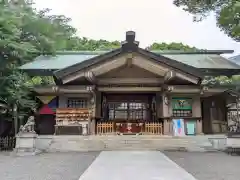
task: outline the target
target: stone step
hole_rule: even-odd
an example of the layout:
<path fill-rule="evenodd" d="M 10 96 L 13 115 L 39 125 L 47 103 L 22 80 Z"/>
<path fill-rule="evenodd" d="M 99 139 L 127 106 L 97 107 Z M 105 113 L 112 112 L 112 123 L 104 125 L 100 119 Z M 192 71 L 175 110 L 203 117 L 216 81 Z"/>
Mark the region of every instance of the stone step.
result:
<path fill-rule="evenodd" d="M 161 150 L 168 149 L 177 149 L 181 148 L 186 149 L 203 149 L 201 148 L 184 144 L 177 144 L 179 145 L 173 144 L 162 145 L 158 146 L 154 145 L 134 144 L 123 144 L 125 145 L 120 144 L 116 145 L 117 144 L 107 145 L 98 145 L 90 144 L 86 145 L 75 143 L 77 144 L 71 143 L 69 144 L 63 144 L 65 145 L 57 144 L 53 145 L 50 149 L 53 149 L 61 151 L 61 150 L 66 151 L 81 151 L 88 150 L 86 151 L 93 150 L 91 151 L 106 150 L 117 150 L 115 149 L 124 150 L 130 150 L 128 149 L 137 150 L 150 149 L 154 150 L 161 149 Z"/>
<path fill-rule="evenodd" d="M 91 151 L 114 150 L 175 150 L 173 151 L 179 150 L 184 151 L 188 150 L 189 151 L 198 151 L 202 152 L 206 150 L 213 150 L 212 145 L 207 137 L 184 137 L 152 136 L 148 136 L 143 135 L 139 136 L 54 136 L 51 144 L 48 151 Z"/>
<path fill-rule="evenodd" d="M 133 140 L 139 139 L 143 140 L 144 139 L 149 140 L 153 140 L 157 139 L 162 140 L 184 140 L 182 139 L 189 140 L 205 140 L 209 138 L 203 136 L 203 137 L 196 138 L 194 137 L 187 137 L 189 136 L 184 137 L 180 137 L 164 136 L 54 136 L 54 139 L 57 140 L 67 139 L 70 140 L 118 140 L 116 139 L 123 140 L 130 140 L 135 139 Z"/>

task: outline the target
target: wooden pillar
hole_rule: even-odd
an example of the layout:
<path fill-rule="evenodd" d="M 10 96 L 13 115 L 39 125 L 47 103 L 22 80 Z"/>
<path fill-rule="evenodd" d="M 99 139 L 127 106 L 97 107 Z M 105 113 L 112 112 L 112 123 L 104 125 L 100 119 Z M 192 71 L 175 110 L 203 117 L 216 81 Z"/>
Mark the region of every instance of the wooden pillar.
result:
<path fill-rule="evenodd" d="M 95 128 L 96 130 L 96 120 L 94 117 L 91 121 L 90 126 L 90 134 L 95 135 L 96 133 Z"/>
<path fill-rule="evenodd" d="M 197 120 L 196 127 L 196 134 L 203 134 L 202 125 L 202 119 L 198 119 L 200 120 Z"/>
<path fill-rule="evenodd" d="M 97 91 L 93 91 L 95 92 L 92 92 L 91 103 L 90 102 L 91 106 L 92 115 L 90 120 L 89 118 L 89 134 L 95 135 L 96 133 L 95 128 L 96 130 L 96 119 L 98 119 L 100 117 L 101 113 L 101 108 L 99 108 L 100 101 L 99 103 L 100 100 L 101 102 L 101 93 Z"/>
<path fill-rule="evenodd" d="M 164 124 L 163 122 L 164 127 L 164 131 L 163 134 L 166 135 L 172 135 L 173 131 L 172 133 L 172 119 L 164 119 Z"/>
<path fill-rule="evenodd" d="M 161 92 L 157 92 L 156 95 L 156 115 L 157 119 L 162 118 L 162 101 L 163 103 L 162 98 Z"/>
<path fill-rule="evenodd" d="M 102 97 L 102 93 L 98 91 L 96 91 L 95 94 L 96 97 L 95 102 L 96 103 L 95 116 L 97 118 L 101 118 L 101 112 L 102 108 L 101 107 L 102 105 L 101 100 L 102 102 L 101 98 L 102 99 L 101 95 Z"/>

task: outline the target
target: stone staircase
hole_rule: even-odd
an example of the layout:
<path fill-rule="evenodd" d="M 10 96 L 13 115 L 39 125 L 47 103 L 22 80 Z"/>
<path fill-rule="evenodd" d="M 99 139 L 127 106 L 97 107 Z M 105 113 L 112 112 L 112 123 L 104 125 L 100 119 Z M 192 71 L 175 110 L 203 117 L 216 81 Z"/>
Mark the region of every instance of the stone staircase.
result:
<path fill-rule="evenodd" d="M 53 136 L 46 151 L 49 152 L 54 152 L 85 151 L 101 151 L 106 150 L 104 151 L 110 150 L 108 151 L 115 150 L 157 150 L 162 151 L 166 150 L 171 151 L 193 151 L 198 152 L 213 151 L 217 150 L 213 146 L 212 142 L 210 141 L 208 136 L 196 136 L 188 137 L 190 136 L 182 137 L 163 136 L 145 135 L 136 136 L 134 135 L 130 135 L 120 136 L 111 135 L 107 136 Z"/>

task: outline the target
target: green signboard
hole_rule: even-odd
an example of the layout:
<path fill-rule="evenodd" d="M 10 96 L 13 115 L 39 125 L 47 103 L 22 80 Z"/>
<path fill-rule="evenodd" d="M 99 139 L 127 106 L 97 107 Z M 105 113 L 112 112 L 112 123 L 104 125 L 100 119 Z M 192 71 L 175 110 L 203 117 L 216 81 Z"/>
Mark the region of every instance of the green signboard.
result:
<path fill-rule="evenodd" d="M 172 109 L 175 110 L 192 110 L 192 98 L 172 98 L 172 103 L 171 101 L 172 105 Z"/>
<path fill-rule="evenodd" d="M 186 134 L 189 135 L 195 135 L 196 134 L 195 130 L 196 132 L 196 121 L 189 121 L 187 122 L 186 123 L 186 130 L 187 130 Z"/>

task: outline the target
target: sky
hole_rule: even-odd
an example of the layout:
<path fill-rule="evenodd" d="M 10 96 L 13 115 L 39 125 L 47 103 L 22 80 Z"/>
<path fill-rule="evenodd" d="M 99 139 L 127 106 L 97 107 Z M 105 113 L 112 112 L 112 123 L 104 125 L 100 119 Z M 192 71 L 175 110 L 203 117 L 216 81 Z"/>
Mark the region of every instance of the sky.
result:
<path fill-rule="evenodd" d="M 172 4 L 172 0 L 35 0 L 35 7 L 38 9 L 48 8 L 52 9 L 52 14 L 62 14 L 72 19 L 71 25 L 73 25 L 78 31 L 78 35 L 82 37 L 86 37 L 94 39 L 103 39 L 111 41 L 116 40 L 122 41 L 125 40 L 125 31 L 132 30 L 136 32 L 136 40 L 140 42 L 140 47 L 145 47 L 155 42 L 167 42 L 181 42 L 188 45 L 203 49 L 216 50 L 226 49 L 235 51 L 235 54 L 226 54 L 227 57 L 240 54 L 240 43 L 235 42 L 225 35 L 216 25 L 214 14 L 202 22 L 197 23 L 192 21 L 193 19 L 191 15 L 176 7 Z"/>

